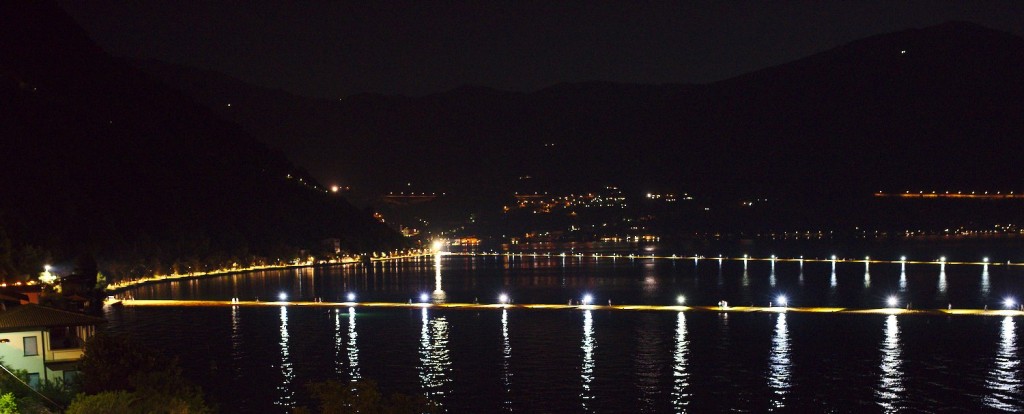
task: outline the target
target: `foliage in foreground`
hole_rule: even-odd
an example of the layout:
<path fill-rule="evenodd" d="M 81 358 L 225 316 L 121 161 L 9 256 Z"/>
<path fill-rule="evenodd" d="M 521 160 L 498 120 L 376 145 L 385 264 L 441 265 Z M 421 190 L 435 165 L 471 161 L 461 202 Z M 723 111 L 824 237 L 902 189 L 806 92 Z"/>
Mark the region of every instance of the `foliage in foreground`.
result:
<path fill-rule="evenodd" d="M 84 392 L 77 395 L 65 411 L 70 414 L 113 413 L 151 413 L 198 414 L 214 412 L 205 404 L 201 389 L 184 379 L 176 362 L 125 337 L 100 334 L 91 339 L 87 345 L 81 364 L 82 388 Z"/>
<path fill-rule="evenodd" d="M 349 413 L 380 414 L 408 414 L 435 413 L 439 412 L 438 407 L 425 397 L 394 393 L 385 398 L 379 390 L 376 382 L 371 380 L 344 383 L 334 380 L 307 384 L 307 389 L 319 403 L 319 413 L 324 414 Z M 304 407 L 293 408 L 293 414 L 310 414 L 310 410 Z"/>

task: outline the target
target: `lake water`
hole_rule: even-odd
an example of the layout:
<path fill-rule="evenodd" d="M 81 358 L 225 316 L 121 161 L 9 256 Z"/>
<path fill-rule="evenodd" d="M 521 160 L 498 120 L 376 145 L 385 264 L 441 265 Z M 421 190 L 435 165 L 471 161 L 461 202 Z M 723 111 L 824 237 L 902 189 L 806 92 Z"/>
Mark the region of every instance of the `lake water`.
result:
<path fill-rule="evenodd" d="M 275 306 L 271 307 L 107 308 L 108 330 L 132 333 L 148 344 L 178 356 L 187 375 L 201 385 L 223 412 L 286 412 L 289 405 L 311 405 L 303 384 L 326 379 L 373 379 L 387 392 L 423 393 L 454 413 L 525 412 L 872 412 L 901 411 L 945 412 L 1018 411 L 1024 409 L 1020 341 L 1023 318 L 967 316 L 654 312 L 599 310 L 322 308 Z M 343 301 L 350 291 L 361 301 L 407 302 L 436 289 L 438 278 L 449 302 L 495 302 L 502 291 L 518 303 L 564 303 L 591 293 L 597 303 L 673 305 L 680 294 L 692 305 L 712 305 L 723 299 L 735 304 L 764 306 L 784 293 L 792 306 L 884 307 L 889 295 L 916 308 L 1001 307 L 1004 297 L 1021 294 L 1024 269 L 1004 266 L 823 263 L 717 261 L 567 258 L 555 257 L 460 257 L 422 258 L 353 267 L 328 267 L 259 272 L 138 287 L 129 293 L 140 299 L 276 299 L 282 292 L 291 300 Z"/>

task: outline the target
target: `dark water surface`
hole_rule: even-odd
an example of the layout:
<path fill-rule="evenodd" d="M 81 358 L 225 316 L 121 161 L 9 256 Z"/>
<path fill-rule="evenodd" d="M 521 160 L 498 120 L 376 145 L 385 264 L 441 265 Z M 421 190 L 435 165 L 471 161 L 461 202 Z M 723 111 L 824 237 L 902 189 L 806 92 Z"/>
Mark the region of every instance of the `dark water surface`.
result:
<path fill-rule="evenodd" d="M 501 310 L 314 308 L 280 306 L 263 308 L 109 308 L 107 330 L 131 332 L 150 344 L 178 356 L 189 377 L 195 379 L 224 412 L 286 412 L 289 405 L 312 405 L 303 384 L 323 379 L 373 379 L 387 392 L 423 393 L 456 413 L 523 412 L 886 412 L 975 412 L 1024 410 L 1020 340 L 1023 318 L 964 316 L 637 312 L 602 310 Z M 765 306 L 779 294 L 787 294 L 791 306 L 883 307 L 890 294 L 918 308 L 1001 306 L 1005 297 L 1021 294 L 1024 269 L 1003 266 L 864 264 L 797 263 L 735 262 L 636 259 L 465 257 L 446 256 L 436 261 L 428 258 L 344 268 L 332 267 L 260 272 L 139 287 L 129 293 L 140 299 L 274 299 L 283 292 L 292 300 L 342 301 L 350 291 L 361 301 L 414 301 L 437 288 L 438 279 L 450 302 L 492 302 L 505 291 L 518 303 L 564 303 L 588 293 L 599 303 L 674 304 L 678 295 L 685 295 L 688 304 L 711 305 L 724 298 L 733 304 Z"/>

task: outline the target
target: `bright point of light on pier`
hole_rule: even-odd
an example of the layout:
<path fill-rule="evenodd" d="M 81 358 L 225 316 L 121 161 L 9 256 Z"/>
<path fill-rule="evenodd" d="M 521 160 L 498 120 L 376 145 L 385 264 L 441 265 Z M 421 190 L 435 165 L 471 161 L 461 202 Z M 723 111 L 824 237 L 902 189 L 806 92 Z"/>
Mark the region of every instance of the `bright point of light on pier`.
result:
<path fill-rule="evenodd" d="M 587 294 L 583 296 L 582 300 L 582 304 L 584 305 L 588 305 L 592 303 L 593 302 L 593 298 L 592 295 L 588 294 Z"/>
<path fill-rule="evenodd" d="M 503 304 L 507 304 L 509 301 L 509 297 L 507 294 L 503 293 L 501 293 L 498 298 L 500 303 Z"/>
<path fill-rule="evenodd" d="M 427 302 L 429 299 L 429 295 L 426 293 L 421 293 L 419 297 L 420 302 Z"/>
<path fill-rule="evenodd" d="M 836 255 L 832 255 L 831 258 L 832 261 L 836 261 L 837 257 Z"/>
<path fill-rule="evenodd" d="M 685 303 L 685 298 L 683 295 L 679 295 L 678 297 L 677 295 L 677 303 L 681 305 Z"/>
<path fill-rule="evenodd" d="M 988 257 L 984 257 L 983 259 L 983 263 L 987 263 L 989 262 L 989 258 Z"/>
<path fill-rule="evenodd" d="M 284 292 L 280 292 L 278 295 L 278 299 L 281 301 L 286 301 L 288 297 L 286 293 Z"/>
<path fill-rule="evenodd" d="M 436 252 L 440 252 L 443 247 L 443 244 L 441 240 L 434 240 L 431 246 L 433 251 Z"/>
<path fill-rule="evenodd" d="M 784 295 L 779 295 L 776 299 L 776 301 L 780 307 L 787 307 L 788 305 L 788 300 L 786 296 Z"/>
<path fill-rule="evenodd" d="M 943 256 L 941 257 L 940 257 L 939 261 L 943 263 L 946 262 L 946 258 L 947 257 Z"/>
<path fill-rule="evenodd" d="M 898 300 L 896 296 L 889 296 L 887 300 L 887 305 L 890 307 L 896 307 L 898 304 Z"/>
<path fill-rule="evenodd" d="M 355 293 L 349 292 L 346 296 L 347 301 L 351 302 L 355 301 L 356 297 Z"/>
<path fill-rule="evenodd" d="M 1017 304 L 1014 298 L 1010 297 L 1008 297 L 1004 299 L 1004 306 L 1007 308 L 1012 308 L 1016 306 Z"/>
<path fill-rule="evenodd" d="M 900 260 L 904 262 L 907 260 L 906 256 L 901 256 Z"/>

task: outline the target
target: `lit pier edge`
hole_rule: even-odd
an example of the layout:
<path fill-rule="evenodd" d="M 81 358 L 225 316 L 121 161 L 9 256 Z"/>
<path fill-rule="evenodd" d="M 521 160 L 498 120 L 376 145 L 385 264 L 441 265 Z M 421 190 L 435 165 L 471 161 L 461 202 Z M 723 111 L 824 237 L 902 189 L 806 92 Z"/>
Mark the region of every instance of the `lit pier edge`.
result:
<path fill-rule="evenodd" d="M 717 306 L 647 305 L 577 305 L 555 304 L 493 304 L 449 303 L 439 304 L 427 303 L 377 302 L 323 302 L 301 301 L 236 301 L 192 300 L 111 300 L 106 305 L 149 307 L 276 307 L 284 306 L 332 308 L 343 307 L 378 308 L 399 308 L 468 309 L 472 310 L 489 309 L 574 310 L 647 311 L 753 313 L 821 313 L 844 314 L 949 315 L 1007 316 L 1024 316 L 1024 311 L 1014 310 L 951 309 L 915 309 L 893 308 L 864 309 L 828 307 L 775 307 L 737 306 L 721 307 Z"/>

